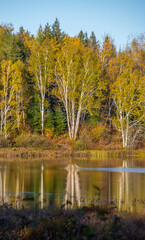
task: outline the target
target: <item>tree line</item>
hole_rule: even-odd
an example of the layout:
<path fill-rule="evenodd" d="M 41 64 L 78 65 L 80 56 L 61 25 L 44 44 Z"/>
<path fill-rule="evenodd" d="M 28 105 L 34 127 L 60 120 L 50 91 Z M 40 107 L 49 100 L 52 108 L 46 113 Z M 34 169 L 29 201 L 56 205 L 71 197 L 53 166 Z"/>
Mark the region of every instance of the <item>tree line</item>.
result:
<path fill-rule="evenodd" d="M 72 37 L 62 31 L 58 19 L 51 26 L 47 23 L 44 28 L 40 26 L 36 37 L 21 27 L 18 33 L 14 33 L 14 29 L 12 25 L 0 25 L 0 128 L 1 134 L 8 138 L 14 138 L 24 132 L 37 132 L 47 136 L 52 134 L 60 135 L 67 131 L 70 139 L 76 140 L 78 136 L 80 126 L 88 119 L 95 119 L 94 124 L 101 122 L 111 130 L 115 129 L 120 132 L 124 149 L 134 143 L 139 136 L 144 134 L 145 120 L 145 38 L 143 34 L 135 38 L 122 50 L 117 51 L 111 36 L 105 35 L 102 45 L 97 40 L 93 31 L 88 38 L 88 34 L 81 31 L 78 36 Z"/>

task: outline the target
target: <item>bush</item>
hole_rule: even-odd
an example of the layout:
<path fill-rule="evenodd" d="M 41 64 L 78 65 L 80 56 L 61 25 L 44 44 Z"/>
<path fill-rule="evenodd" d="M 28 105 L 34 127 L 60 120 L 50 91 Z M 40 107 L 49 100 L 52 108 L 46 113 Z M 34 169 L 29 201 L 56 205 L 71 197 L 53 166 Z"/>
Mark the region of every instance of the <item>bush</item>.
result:
<path fill-rule="evenodd" d="M 101 123 L 99 123 L 95 125 L 91 130 L 92 134 L 92 138 L 95 142 L 101 140 L 99 139 L 103 139 L 107 137 L 108 135 L 109 130 Z"/>
<path fill-rule="evenodd" d="M 47 138 L 43 136 L 36 134 L 30 134 L 26 135 L 22 134 L 23 135 L 18 136 L 15 141 L 15 145 L 16 147 L 35 148 L 48 149 L 49 147 L 49 143 Z"/>
<path fill-rule="evenodd" d="M 78 140 L 75 142 L 73 147 L 78 150 L 87 150 L 96 149 L 97 146 L 98 148 L 98 144 L 102 144 L 102 142 L 104 146 L 105 145 L 109 143 L 110 143 L 111 139 L 110 131 L 101 123 L 97 123 L 95 126 L 94 124 L 92 125 L 91 126 L 84 122 L 80 129 L 79 136 Z"/>
<path fill-rule="evenodd" d="M 74 143 L 73 148 L 79 150 L 88 150 L 93 149 L 94 145 L 93 147 L 92 136 L 90 129 L 90 128 L 87 123 L 83 123 L 83 124 L 80 129 L 79 133 L 79 137 L 77 141 Z"/>
<path fill-rule="evenodd" d="M 88 148 L 87 144 L 85 143 L 84 142 L 82 139 L 79 139 L 75 142 L 74 143 L 73 148 L 77 150 L 87 150 Z"/>
<path fill-rule="evenodd" d="M 5 138 L 4 135 L 0 134 L 0 148 L 4 148 L 12 146 L 11 145 L 11 144 L 10 140 Z"/>

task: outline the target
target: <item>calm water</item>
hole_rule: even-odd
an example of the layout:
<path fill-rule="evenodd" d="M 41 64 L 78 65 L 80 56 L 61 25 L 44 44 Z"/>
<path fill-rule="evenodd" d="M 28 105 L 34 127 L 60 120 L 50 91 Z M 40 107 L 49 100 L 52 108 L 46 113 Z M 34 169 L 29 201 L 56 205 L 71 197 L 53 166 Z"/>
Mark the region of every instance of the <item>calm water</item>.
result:
<path fill-rule="evenodd" d="M 92 203 L 115 203 L 121 209 L 129 211 L 138 211 L 145 212 L 145 159 L 138 160 L 134 159 L 104 159 L 91 159 L 93 160 L 85 159 L 68 159 L 34 160 L 13 160 L 5 162 L 3 161 L 0 162 L 0 202 L 7 202 L 12 203 L 14 207 L 18 208 L 30 206 L 38 206 L 41 208 L 48 206 L 61 206 L 65 203 L 64 207 L 73 207 Z"/>

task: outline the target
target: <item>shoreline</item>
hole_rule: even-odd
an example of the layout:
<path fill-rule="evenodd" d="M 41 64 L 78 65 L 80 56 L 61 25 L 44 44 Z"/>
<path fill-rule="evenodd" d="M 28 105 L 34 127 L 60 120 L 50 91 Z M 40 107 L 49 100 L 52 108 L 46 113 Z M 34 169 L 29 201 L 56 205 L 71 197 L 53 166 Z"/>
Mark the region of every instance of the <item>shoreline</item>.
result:
<path fill-rule="evenodd" d="M 72 149 L 62 150 L 45 150 L 30 148 L 0 148 L 0 159 L 20 158 L 24 159 L 31 158 L 46 158 L 44 159 L 51 158 L 67 157 L 86 158 L 90 158 L 92 161 L 94 157 L 95 158 L 109 158 L 109 159 L 113 157 L 114 158 L 129 158 L 127 157 L 145 158 L 145 149 L 133 150 L 111 150 L 113 149 L 107 150 L 84 150 L 80 151 Z"/>

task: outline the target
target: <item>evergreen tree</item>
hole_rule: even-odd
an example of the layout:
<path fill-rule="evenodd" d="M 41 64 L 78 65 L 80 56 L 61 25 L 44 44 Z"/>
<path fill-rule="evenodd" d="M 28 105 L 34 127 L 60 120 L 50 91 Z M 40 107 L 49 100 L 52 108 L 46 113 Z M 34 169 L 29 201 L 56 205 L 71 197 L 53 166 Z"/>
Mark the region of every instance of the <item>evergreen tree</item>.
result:
<path fill-rule="evenodd" d="M 26 33 L 23 27 L 20 27 L 19 31 L 16 36 L 17 40 L 17 43 L 19 47 L 21 60 L 24 62 L 27 62 L 30 56 L 30 50 L 27 44 L 26 45 L 26 40 L 27 38 L 31 38 L 30 34 L 27 31 Z"/>
<path fill-rule="evenodd" d="M 55 119 L 54 114 L 51 108 L 48 108 L 45 114 L 45 122 L 44 123 L 45 129 L 52 129 L 53 131 L 54 127 L 54 121 L 55 123 L 54 117 Z"/>
<path fill-rule="evenodd" d="M 98 50 L 99 46 L 99 44 L 97 40 L 96 39 L 95 32 L 94 34 L 93 30 L 90 36 L 89 43 L 91 47 L 95 50 Z"/>
<path fill-rule="evenodd" d="M 43 29 L 41 25 L 40 26 L 38 30 L 37 36 L 37 40 L 39 44 L 42 44 L 45 39 Z"/>
<path fill-rule="evenodd" d="M 78 36 L 80 40 L 80 42 L 85 44 L 85 46 L 89 46 L 89 40 L 87 32 L 85 32 L 85 33 L 81 30 L 78 35 Z"/>
<path fill-rule="evenodd" d="M 51 27 L 48 23 L 45 25 L 45 27 L 43 32 L 45 39 L 48 38 L 46 39 L 51 39 L 52 38 L 52 34 Z"/>
<path fill-rule="evenodd" d="M 14 62 L 20 59 L 20 50 L 16 40 L 16 36 L 13 33 L 13 27 L 10 23 L 10 25 L 1 25 L 0 28 L 0 60 L 12 60 L 12 62 Z"/>
<path fill-rule="evenodd" d="M 111 37 L 107 35 L 108 36 L 105 36 L 101 53 L 102 71 L 102 83 L 105 86 L 103 91 L 104 99 L 102 103 L 102 107 L 101 112 L 102 118 L 106 120 L 107 123 L 109 123 L 109 127 L 111 128 L 111 116 L 113 112 L 113 101 L 110 95 L 111 87 L 112 81 L 113 83 L 112 72 L 112 62 L 114 63 L 117 54 L 116 53 L 116 49 L 114 45 L 113 41 Z"/>
<path fill-rule="evenodd" d="M 61 41 L 63 37 L 63 33 L 62 33 L 60 28 L 60 24 L 57 18 L 56 18 L 52 26 L 52 36 L 57 38 L 56 39 L 59 43 Z"/>
<path fill-rule="evenodd" d="M 36 93 L 37 92 L 35 92 L 31 99 L 30 103 L 26 111 L 27 117 L 26 121 L 28 125 L 30 125 L 32 131 L 35 131 L 40 133 L 41 131 L 41 114 L 39 108 L 40 108 L 39 105 L 39 99 Z"/>
<path fill-rule="evenodd" d="M 84 44 L 85 39 L 85 35 L 82 30 L 81 30 L 78 35 L 79 39 L 80 37 L 80 42 L 83 42 Z"/>
<path fill-rule="evenodd" d="M 67 127 L 66 115 L 65 112 L 60 109 L 58 109 L 57 111 L 56 109 L 55 116 L 55 134 L 58 135 L 63 134 L 65 131 Z"/>
<path fill-rule="evenodd" d="M 87 32 L 86 31 L 84 35 L 85 37 L 84 42 L 85 40 L 85 45 L 88 46 L 89 44 L 89 40 Z"/>

